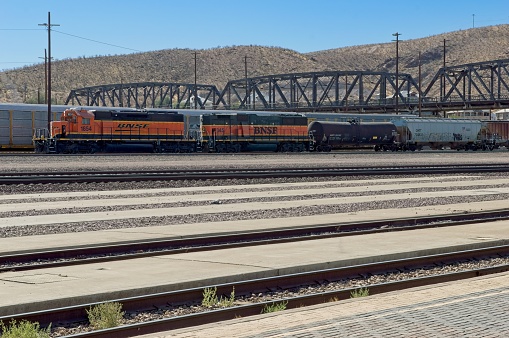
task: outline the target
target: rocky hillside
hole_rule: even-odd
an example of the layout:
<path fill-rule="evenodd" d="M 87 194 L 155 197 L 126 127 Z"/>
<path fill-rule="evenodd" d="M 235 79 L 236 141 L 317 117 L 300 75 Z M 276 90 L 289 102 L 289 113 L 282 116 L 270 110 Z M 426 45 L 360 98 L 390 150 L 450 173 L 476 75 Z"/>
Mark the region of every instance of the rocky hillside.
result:
<path fill-rule="evenodd" d="M 52 80 L 53 96 L 58 104 L 62 104 L 71 89 L 104 84 L 138 82 L 171 82 L 194 83 L 194 62 L 196 54 L 198 83 L 216 85 L 220 90 L 229 80 L 242 79 L 245 75 L 245 61 L 247 60 L 248 76 L 253 77 L 273 74 L 335 70 L 395 71 L 396 47 L 393 43 L 363 45 L 319 51 L 305 54 L 279 47 L 245 46 L 226 47 L 202 50 L 174 49 L 116 56 L 104 56 L 59 60 L 52 63 Z M 446 61 L 448 65 L 453 65 L 509 58 L 509 24 L 457 31 L 413 40 L 404 40 L 404 35 L 400 36 L 399 49 L 399 72 L 411 74 L 416 80 L 418 76 L 418 56 L 421 51 L 423 85 L 427 84 L 442 65 L 444 38 L 446 42 Z M 42 99 L 44 95 L 44 65 L 40 64 L 2 72 L 0 72 L 0 102 L 23 102 L 36 103 L 38 90 Z"/>

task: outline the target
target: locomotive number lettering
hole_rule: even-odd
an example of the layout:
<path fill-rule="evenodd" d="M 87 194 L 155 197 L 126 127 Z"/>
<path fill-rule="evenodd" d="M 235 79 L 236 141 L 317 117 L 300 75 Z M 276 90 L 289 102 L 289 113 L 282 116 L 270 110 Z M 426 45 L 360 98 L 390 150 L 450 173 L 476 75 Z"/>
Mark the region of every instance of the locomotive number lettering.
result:
<path fill-rule="evenodd" d="M 118 128 L 147 128 L 149 124 L 135 123 L 119 123 L 117 127 Z"/>
<path fill-rule="evenodd" d="M 86 132 L 92 131 L 92 127 L 90 126 L 81 126 L 81 131 Z"/>
<path fill-rule="evenodd" d="M 265 135 L 270 135 L 277 134 L 277 127 L 254 127 L 254 134 Z"/>

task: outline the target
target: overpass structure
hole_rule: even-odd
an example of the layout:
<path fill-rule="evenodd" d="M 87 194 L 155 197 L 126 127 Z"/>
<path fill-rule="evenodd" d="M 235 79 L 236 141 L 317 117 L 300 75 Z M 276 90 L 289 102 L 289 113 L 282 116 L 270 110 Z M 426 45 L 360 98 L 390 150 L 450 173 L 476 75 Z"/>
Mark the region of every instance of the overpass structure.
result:
<path fill-rule="evenodd" d="M 221 91 L 212 85 L 197 84 L 152 82 L 102 85 L 71 90 L 65 103 L 76 105 L 147 108 L 233 109 L 238 110 L 290 111 L 307 112 L 313 111 L 346 112 L 398 112 L 427 111 L 436 112 L 465 109 L 496 109 L 509 107 L 509 59 L 503 59 L 441 68 L 427 86 L 419 86 L 420 81 L 416 81 L 411 75 L 404 73 L 372 72 L 368 71 L 333 71 L 283 74 L 241 79 L 228 82 Z"/>

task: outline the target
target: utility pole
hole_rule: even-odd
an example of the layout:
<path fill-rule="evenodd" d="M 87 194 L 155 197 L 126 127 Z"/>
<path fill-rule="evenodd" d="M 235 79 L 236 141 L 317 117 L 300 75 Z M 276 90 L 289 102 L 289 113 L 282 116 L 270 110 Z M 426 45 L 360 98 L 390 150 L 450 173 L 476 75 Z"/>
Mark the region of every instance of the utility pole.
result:
<path fill-rule="evenodd" d="M 395 111 L 397 115 L 399 110 L 398 108 L 399 102 L 399 39 L 400 33 L 396 32 L 397 33 L 391 34 L 396 37 L 396 80 L 395 78 L 396 92 Z"/>
<path fill-rule="evenodd" d="M 197 52 L 194 52 L 194 109 L 197 109 L 197 102 L 198 101 L 197 88 Z"/>
<path fill-rule="evenodd" d="M 445 38 L 443 41 L 443 70 L 441 80 L 441 100 L 445 99 L 446 93 L 446 48 L 448 47 L 446 44 L 447 40 Z"/>
<path fill-rule="evenodd" d="M 45 90 L 44 95 L 44 103 L 47 104 L 47 100 L 48 84 L 47 67 L 47 49 L 45 49 L 44 52 L 44 68 L 45 82 L 44 86 Z"/>
<path fill-rule="evenodd" d="M 345 75 L 345 112 L 348 112 L 348 75 Z"/>
<path fill-rule="evenodd" d="M 244 57 L 244 66 L 245 83 L 245 87 L 246 91 L 245 98 L 246 109 L 247 109 L 249 93 L 248 86 L 248 68 L 247 59 L 251 57 L 245 56 Z M 253 94 L 253 102 L 254 100 L 254 92 Z"/>
<path fill-rule="evenodd" d="M 445 70 L 446 64 L 446 39 L 444 39 L 443 42 L 443 66 L 442 85 L 442 98 L 445 98 L 445 74 L 446 68 Z"/>
<path fill-rule="evenodd" d="M 418 78 L 419 76 L 418 83 L 419 87 L 418 94 L 418 107 L 419 117 L 423 116 L 422 115 L 422 92 L 421 87 L 422 89 L 422 83 L 421 78 L 422 80 L 421 65 L 421 53 L 419 50 L 419 60 L 418 65 L 419 63 L 418 72 Z"/>
<path fill-rule="evenodd" d="M 47 93 L 46 98 L 48 106 L 48 130 L 51 134 L 50 126 L 51 120 L 51 27 L 54 26 L 61 26 L 58 24 L 51 24 L 51 16 L 49 11 L 48 13 L 48 21 L 47 23 L 39 24 L 39 26 L 43 26 L 47 27 L 48 33 L 48 54 L 47 61 L 48 59 L 47 66 Z"/>

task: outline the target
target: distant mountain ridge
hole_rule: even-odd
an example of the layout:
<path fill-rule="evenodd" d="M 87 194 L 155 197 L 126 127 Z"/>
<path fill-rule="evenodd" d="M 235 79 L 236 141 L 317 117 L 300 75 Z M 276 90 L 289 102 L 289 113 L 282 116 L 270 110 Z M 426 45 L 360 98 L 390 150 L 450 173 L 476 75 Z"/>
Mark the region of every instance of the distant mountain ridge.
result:
<path fill-rule="evenodd" d="M 197 82 L 201 84 L 214 85 L 221 90 L 229 80 L 244 79 L 246 63 L 248 77 L 252 77 L 289 73 L 329 71 L 347 71 L 354 70 L 395 72 L 396 50 L 395 42 L 386 43 L 353 46 L 306 53 L 301 53 L 288 49 L 277 47 L 253 46 L 232 46 L 201 50 L 181 49 L 170 49 L 125 55 L 86 57 L 59 60 L 52 62 L 52 97 L 56 99 L 56 104 L 63 104 L 71 89 L 104 84 L 139 82 L 167 82 L 194 83 L 194 55 L 196 51 L 197 65 Z M 399 44 L 399 72 L 411 74 L 416 80 L 418 76 L 419 53 L 421 53 L 422 84 L 426 85 L 443 65 L 443 47 L 445 38 L 446 64 L 450 66 L 499 59 L 509 59 L 509 25 L 498 25 L 457 31 L 411 40 L 404 40 L 402 35 Z M 44 64 L 39 64 L 6 71 L 0 73 L 0 102 L 22 103 L 20 102 L 36 103 L 38 95 L 40 99 L 44 100 Z"/>

